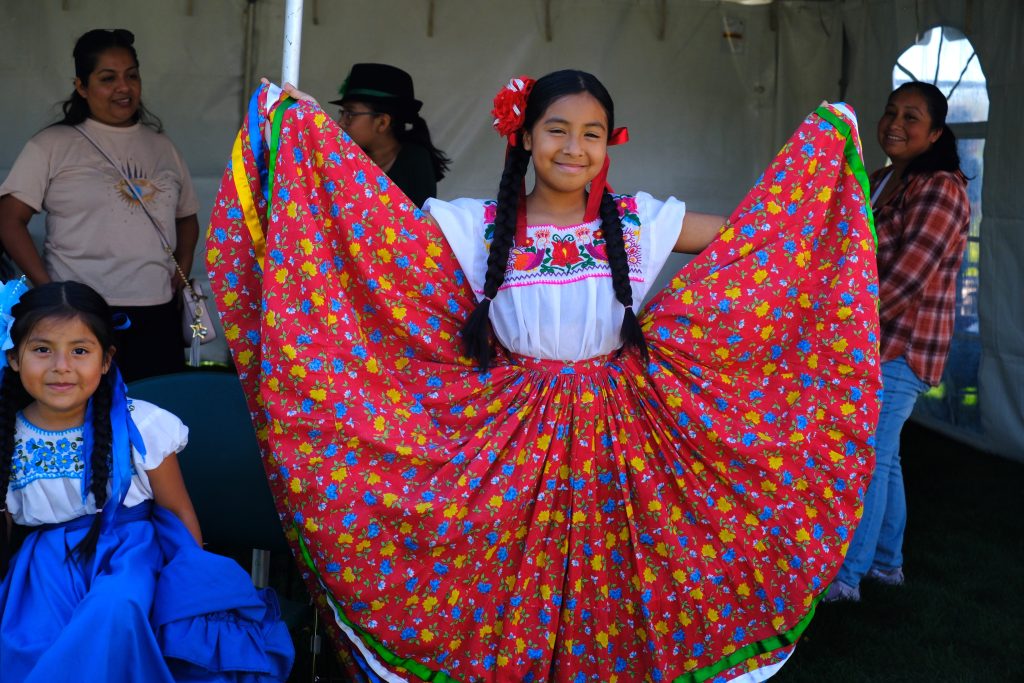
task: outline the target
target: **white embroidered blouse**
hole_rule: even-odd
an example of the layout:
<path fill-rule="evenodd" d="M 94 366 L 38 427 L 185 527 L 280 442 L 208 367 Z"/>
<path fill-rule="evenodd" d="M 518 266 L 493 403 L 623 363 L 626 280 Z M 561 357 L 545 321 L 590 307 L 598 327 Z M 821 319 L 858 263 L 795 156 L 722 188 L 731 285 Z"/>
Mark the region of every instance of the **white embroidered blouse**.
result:
<path fill-rule="evenodd" d="M 84 466 L 82 449 L 84 429 L 80 427 L 55 432 L 41 429 L 30 423 L 19 413 L 16 419 L 15 449 L 12 459 L 12 474 L 7 493 L 7 507 L 17 524 L 30 526 L 65 522 L 97 511 L 91 492 L 83 502 L 81 491 Z M 129 405 L 133 419 L 143 438 L 146 450 L 145 457 L 132 448 L 133 477 L 124 502 L 125 507 L 132 507 L 154 497 L 146 471 L 157 468 L 169 454 L 181 451 L 188 442 L 188 428 L 173 414 L 145 401 L 131 400 Z"/>
<path fill-rule="evenodd" d="M 579 225 L 567 226 L 534 225 L 527 228 L 527 245 L 516 245 L 510 253 L 506 278 L 490 307 L 490 318 L 499 342 L 515 353 L 536 358 L 575 361 L 607 354 L 621 347 L 620 331 L 625 310 L 615 297 L 599 220 Z M 614 197 L 622 219 L 633 297 L 637 309 L 676 244 L 685 212 L 685 203 L 674 198 L 662 202 L 645 193 Z M 451 202 L 429 199 L 424 207 L 439 224 L 479 301 L 482 297 L 495 211 L 495 202 L 461 198 Z"/>

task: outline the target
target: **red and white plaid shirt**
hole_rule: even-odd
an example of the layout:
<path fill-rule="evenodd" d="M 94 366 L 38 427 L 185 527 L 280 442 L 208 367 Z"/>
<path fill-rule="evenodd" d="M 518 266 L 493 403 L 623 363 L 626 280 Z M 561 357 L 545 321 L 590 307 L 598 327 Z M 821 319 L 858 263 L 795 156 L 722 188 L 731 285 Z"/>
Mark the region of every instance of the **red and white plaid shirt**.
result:
<path fill-rule="evenodd" d="M 960 173 L 940 171 L 930 174 L 921 174 L 902 179 L 899 187 L 886 203 L 873 209 L 878 239 L 877 261 L 878 265 L 881 333 L 881 357 L 883 362 L 903 356 L 918 377 L 934 387 L 940 383 L 954 328 L 957 277 L 965 249 L 969 226 L 970 210 L 965 177 Z M 885 178 L 887 167 L 873 173 L 870 179 L 872 190 Z"/>

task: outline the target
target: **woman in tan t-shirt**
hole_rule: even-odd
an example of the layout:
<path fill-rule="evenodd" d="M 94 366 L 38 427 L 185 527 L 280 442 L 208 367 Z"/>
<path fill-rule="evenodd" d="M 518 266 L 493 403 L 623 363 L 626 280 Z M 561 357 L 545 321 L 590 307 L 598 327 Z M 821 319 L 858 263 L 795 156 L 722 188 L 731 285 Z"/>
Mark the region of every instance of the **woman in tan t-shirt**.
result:
<path fill-rule="evenodd" d="M 175 294 L 183 285 L 138 197 L 155 218 L 184 273 L 190 272 L 199 232 L 196 216 L 198 205 L 187 168 L 158 121 L 142 106 L 139 64 L 131 31 L 96 29 L 82 35 L 74 45 L 75 89 L 63 106 L 64 119 L 33 136 L 26 144 L 0 189 L 0 242 L 11 258 L 36 286 L 54 280 L 78 280 L 93 287 L 131 323 L 117 335 L 118 361 L 126 380 L 183 370 L 184 362 L 180 315 Z M 34 213 L 46 213 L 45 240 L 41 256 L 27 228 Z"/>

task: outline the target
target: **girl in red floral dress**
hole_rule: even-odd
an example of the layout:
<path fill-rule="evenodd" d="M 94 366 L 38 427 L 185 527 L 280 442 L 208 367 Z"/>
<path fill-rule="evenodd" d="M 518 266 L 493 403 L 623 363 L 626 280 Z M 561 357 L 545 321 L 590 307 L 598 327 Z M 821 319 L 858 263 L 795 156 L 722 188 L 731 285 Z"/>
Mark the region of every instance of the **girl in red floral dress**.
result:
<path fill-rule="evenodd" d="M 564 70 L 538 80 L 513 79 L 496 101 L 496 127 L 510 142 L 497 201 L 428 201 L 425 214 L 403 196 L 314 103 L 279 99 L 273 87 L 260 88 L 236 144 L 209 230 L 207 259 L 231 348 L 248 392 L 271 483 L 304 566 L 331 606 L 341 633 L 369 681 L 760 681 L 783 664 L 837 570 L 856 521 L 871 462 L 879 383 L 874 251 L 855 124 L 844 107 L 823 106 L 806 119 L 728 221 L 688 212 L 680 200 L 610 194 L 605 187 L 607 147 L 617 141 L 611 99 L 593 75 Z M 641 312 L 639 303 L 672 249 L 700 252 Z M 522 181 L 532 160 L 537 182 L 528 195 Z"/>

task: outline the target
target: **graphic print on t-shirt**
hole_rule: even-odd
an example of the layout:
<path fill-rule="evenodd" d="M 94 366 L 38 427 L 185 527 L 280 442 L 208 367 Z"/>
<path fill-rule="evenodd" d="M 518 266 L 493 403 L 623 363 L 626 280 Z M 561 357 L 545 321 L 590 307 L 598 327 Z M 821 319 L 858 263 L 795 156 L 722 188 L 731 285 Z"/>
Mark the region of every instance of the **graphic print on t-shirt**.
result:
<path fill-rule="evenodd" d="M 131 187 L 123 176 L 117 183 L 116 188 L 119 196 L 129 206 L 133 207 L 139 204 L 139 197 L 144 202 L 151 204 L 155 197 L 166 190 L 147 178 L 140 169 L 129 162 L 124 164 L 123 169 L 124 174 L 131 182 Z"/>

